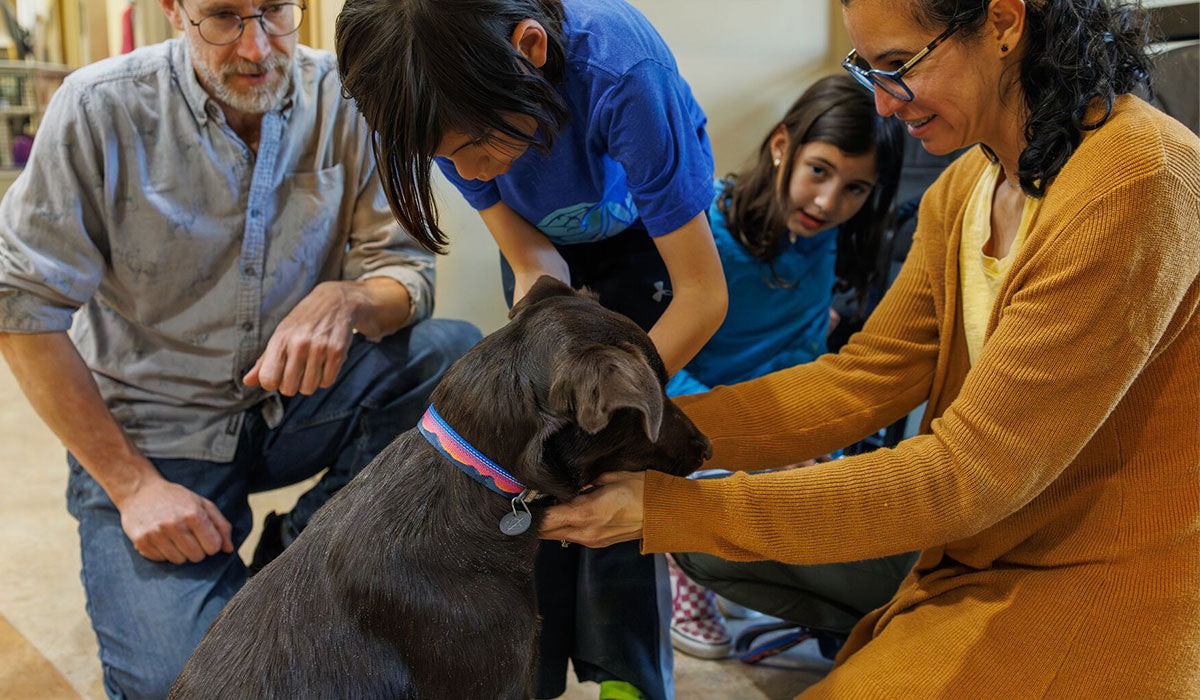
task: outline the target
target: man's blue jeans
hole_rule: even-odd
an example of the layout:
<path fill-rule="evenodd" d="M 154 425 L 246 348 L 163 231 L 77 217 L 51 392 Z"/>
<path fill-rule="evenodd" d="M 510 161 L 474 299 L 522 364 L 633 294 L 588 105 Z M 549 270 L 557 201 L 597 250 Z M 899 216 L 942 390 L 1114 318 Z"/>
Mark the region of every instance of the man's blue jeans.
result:
<path fill-rule="evenodd" d="M 431 392 L 449 366 L 478 340 L 481 334 L 469 323 L 432 319 L 400 331 L 375 344 L 356 337 L 335 385 L 309 396 L 285 397 L 282 423 L 270 430 L 256 409 L 246 415 L 233 463 L 221 463 L 183 459 L 151 459 L 163 476 L 213 501 L 233 526 L 233 543 L 239 547 L 249 534 L 253 522 L 247 495 L 302 481 L 328 466 L 329 472 L 309 491 L 301 496 L 292 513 L 292 524 L 298 528 L 333 494 L 400 433 L 414 426 L 427 406 Z M 186 660 L 220 610 L 246 581 L 245 567 L 237 554 L 218 553 L 198 563 L 173 564 L 148 560 L 136 552 L 121 527 L 120 514 L 100 485 L 68 454 L 70 472 L 67 495 L 69 512 L 79 521 L 82 561 L 81 577 L 87 597 L 87 610 L 98 638 L 106 692 L 113 698 L 164 698 Z"/>

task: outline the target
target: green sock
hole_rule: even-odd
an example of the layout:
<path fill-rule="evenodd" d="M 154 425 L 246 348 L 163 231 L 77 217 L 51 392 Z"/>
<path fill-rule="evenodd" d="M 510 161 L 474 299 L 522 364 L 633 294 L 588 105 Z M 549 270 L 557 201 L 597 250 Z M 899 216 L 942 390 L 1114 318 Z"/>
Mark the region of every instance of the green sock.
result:
<path fill-rule="evenodd" d="M 608 680 L 600 683 L 600 687 L 599 700 L 646 700 L 646 696 L 643 695 L 640 690 L 633 685 L 627 682 L 612 680 Z"/>

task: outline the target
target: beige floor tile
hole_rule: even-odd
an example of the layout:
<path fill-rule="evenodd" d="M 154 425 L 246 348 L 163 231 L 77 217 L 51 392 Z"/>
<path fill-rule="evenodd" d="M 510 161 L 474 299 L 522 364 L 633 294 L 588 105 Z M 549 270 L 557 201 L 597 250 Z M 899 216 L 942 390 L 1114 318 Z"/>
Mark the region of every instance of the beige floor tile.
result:
<path fill-rule="evenodd" d="M 55 667 L 0 615 L 0 700 L 62 699 L 80 697 Z"/>

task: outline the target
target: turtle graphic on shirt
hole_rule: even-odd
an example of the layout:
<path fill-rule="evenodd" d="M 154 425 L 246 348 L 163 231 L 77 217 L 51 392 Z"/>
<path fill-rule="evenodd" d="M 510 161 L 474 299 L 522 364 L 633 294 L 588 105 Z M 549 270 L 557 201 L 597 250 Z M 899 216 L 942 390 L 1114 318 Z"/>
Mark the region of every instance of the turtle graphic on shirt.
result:
<path fill-rule="evenodd" d="M 623 231 L 638 218 L 638 214 L 631 195 L 627 193 L 623 202 L 606 201 L 596 202 L 585 202 L 558 209 L 544 217 L 536 226 L 557 244 L 573 244 L 593 242 L 609 238 Z"/>

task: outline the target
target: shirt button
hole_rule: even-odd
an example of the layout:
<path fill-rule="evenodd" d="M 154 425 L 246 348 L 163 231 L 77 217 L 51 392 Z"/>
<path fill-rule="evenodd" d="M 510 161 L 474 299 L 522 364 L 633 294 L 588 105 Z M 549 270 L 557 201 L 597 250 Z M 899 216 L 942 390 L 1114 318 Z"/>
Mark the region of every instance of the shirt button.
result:
<path fill-rule="evenodd" d="M 249 277 L 254 277 L 257 271 L 251 266 L 246 266 L 244 269 L 244 274 Z"/>
<path fill-rule="evenodd" d="M 258 218 L 260 215 L 260 211 L 257 209 L 251 209 L 249 213 L 252 218 Z"/>
<path fill-rule="evenodd" d="M 246 331 L 251 331 L 254 327 L 254 323 L 251 321 L 245 321 L 242 325 L 242 329 Z"/>

